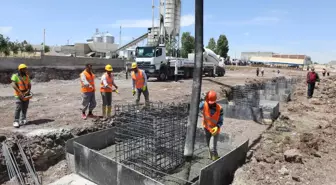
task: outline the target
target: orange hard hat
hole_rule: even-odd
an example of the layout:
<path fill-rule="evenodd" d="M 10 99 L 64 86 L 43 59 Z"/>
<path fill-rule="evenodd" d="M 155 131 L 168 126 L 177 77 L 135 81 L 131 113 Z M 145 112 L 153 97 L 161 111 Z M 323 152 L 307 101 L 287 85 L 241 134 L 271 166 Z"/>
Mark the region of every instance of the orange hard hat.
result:
<path fill-rule="evenodd" d="M 211 90 L 210 90 L 207 95 L 207 99 L 209 104 L 214 104 L 215 103 L 217 99 L 217 95 L 215 91 Z"/>

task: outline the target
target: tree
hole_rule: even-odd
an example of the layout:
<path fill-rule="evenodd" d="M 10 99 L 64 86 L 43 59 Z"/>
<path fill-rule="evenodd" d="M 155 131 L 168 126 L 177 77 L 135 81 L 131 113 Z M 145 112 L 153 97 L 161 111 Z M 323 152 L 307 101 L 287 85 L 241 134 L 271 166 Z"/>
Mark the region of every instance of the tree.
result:
<path fill-rule="evenodd" d="M 224 35 L 220 35 L 218 40 L 217 43 L 217 54 L 218 54 L 222 57 L 226 58 L 229 50 L 229 44 L 226 36 Z"/>
<path fill-rule="evenodd" d="M 50 47 L 46 45 L 45 46 L 45 53 L 51 52 L 50 51 Z"/>
<path fill-rule="evenodd" d="M 191 33 L 189 32 L 184 32 L 182 35 L 181 42 L 182 44 L 182 48 L 181 55 L 183 58 L 187 58 L 189 53 L 192 53 L 195 48 L 195 38 L 189 34 Z"/>
<path fill-rule="evenodd" d="M 216 43 L 214 38 L 210 38 L 210 40 L 209 40 L 207 48 L 215 52 L 216 52 Z"/>
<path fill-rule="evenodd" d="M 7 38 L 3 38 L 5 37 L 1 34 L 0 35 L 0 53 L 4 53 L 6 56 L 9 55 L 10 51 L 9 53 L 10 50 L 9 49 L 9 40 L 8 36 Z"/>
<path fill-rule="evenodd" d="M 34 49 L 31 44 L 27 44 L 24 46 L 24 50 L 29 53 L 35 52 L 34 51 Z"/>
<path fill-rule="evenodd" d="M 18 52 L 20 48 L 20 43 L 16 42 L 11 42 L 9 43 L 10 47 L 10 50 L 13 51 L 14 54 L 18 54 Z"/>

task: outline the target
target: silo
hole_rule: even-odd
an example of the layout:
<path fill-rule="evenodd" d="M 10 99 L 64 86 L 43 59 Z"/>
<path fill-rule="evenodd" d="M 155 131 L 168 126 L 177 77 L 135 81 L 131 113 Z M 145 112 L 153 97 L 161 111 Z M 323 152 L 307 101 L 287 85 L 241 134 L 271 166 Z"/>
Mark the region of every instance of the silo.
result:
<path fill-rule="evenodd" d="M 102 42 L 102 36 L 99 34 L 95 34 L 93 37 L 93 42 Z"/>
<path fill-rule="evenodd" d="M 174 23 L 175 30 L 175 34 L 178 35 L 180 34 L 180 30 L 181 16 L 181 0 L 175 0 L 175 22 L 174 20 L 175 24 Z"/>
<path fill-rule="evenodd" d="M 175 25 L 175 0 L 166 0 L 165 11 L 164 25 L 166 30 L 166 32 L 168 35 L 172 35 L 175 28 L 174 29 Z"/>
<path fill-rule="evenodd" d="M 114 42 L 114 37 L 109 33 L 105 33 L 103 37 L 103 41 L 104 43 L 108 43 L 113 44 Z"/>

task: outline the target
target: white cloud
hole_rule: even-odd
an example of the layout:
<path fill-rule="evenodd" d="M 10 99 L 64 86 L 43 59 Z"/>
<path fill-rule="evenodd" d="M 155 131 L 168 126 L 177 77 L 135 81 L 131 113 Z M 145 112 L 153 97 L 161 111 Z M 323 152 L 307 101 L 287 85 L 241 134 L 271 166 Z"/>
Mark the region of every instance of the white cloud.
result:
<path fill-rule="evenodd" d="M 8 26 L 0 26 L 0 34 L 4 34 L 4 35 L 8 34 L 12 31 L 12 27 Z"/>
<path fill-rule="evenodd" d="M 116 28 L 119 28 L 121 25 L 122 27 L 123 28 L 148 28 L 152 26 L 152 20 L 150 19 L 136 19 L 134 20 L 118 20 L 114 23 L 113 24 L 109 24 L 109 26 Z M 181 17 L 181 27 L 185 27 L 193 25 L 195 21 L 194 16 L 190 14 L 189 14 Z M 159 20 L 155 19 L 154 24 L 156 26 L 158 25 L 158 21 Z"/>

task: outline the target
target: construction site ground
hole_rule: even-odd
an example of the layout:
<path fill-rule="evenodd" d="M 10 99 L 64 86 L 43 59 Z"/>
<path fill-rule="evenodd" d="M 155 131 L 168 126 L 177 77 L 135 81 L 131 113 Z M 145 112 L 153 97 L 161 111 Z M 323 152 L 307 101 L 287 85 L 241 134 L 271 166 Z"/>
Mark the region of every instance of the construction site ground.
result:
<path fill-rule="evenodd" d="M 92 127 L 97 127 L 97 121 L 90 119 L 84 121 L 81 118 L 81 97 L 79 79 L 75 80 L 53 80 L 49 82 L 37 83 L 33 81 L 32 86 L 33 98 L 30 102 L 28 113 L 29 124 L 16 129 L 12 126 L 15 107 L 15 101 L 13 97 L 13 91 L 10 85 L 0 85 L 0 114 L 1 118 L 0 127 L 0 136 L 10 137 L 11 135 L 18 134 L 28 137 L 35 138 L 40 138 L 50 133 L 65 132 L 76 129 L 78 133 L 84 133 L 85 129 Z M 231 86 L 248 83 L 256 83 L 279 76 L 305 76 L 306 71 L 281 69 L 281 73 L 277 74 L 276 69 L 266 68 L 264 77 L 256 77 L 255 68 L 247 67 L 229 67 L 224 77 L 217 77 L 215 78 L 205 77 L 202 82 L 202 93 L 212 89 L 219 93 L 219 99 L 227 96 L 230 92 Z M 287 105 L 281 104 L 281 111 L 287 110 L 284 114 L 289 116 L 288 122 L 294 123 L 296 119 L 306 128 L 315 128 L 314 132 L 318 133 L 325 129 L 325 125 L 331 121 L 336 111 L 330 104 L 326 105 L 314 105 L 320 108 L 311 108 L 313 104 L 308 102 L 305 98 L 305 93 L 300 91 L 305 91 L 303 84 L 296 99 Z M 148 85 L 150 96 L 150 101 L 174 102 L 175 103 L 190 101 L 190 97 L 192 88 L 192 79 L 184 79 L 177 82 L 170 81 L 166 82 L 159 82 L 150 78 Z M 258 138 L 262 132 L 268 128 L 268 125 L 263 125 L 250 121 L 231 119 L 227 118 L 224 122 L 223 131 L 231 136 L 233 144 L 238 144 L 246 139 L 254 140 Z M 121 104 L 134 103 L 135 99 L 132 95 L 130 77 L 127 81 L 122 73 L 116 76 L 116 82 L 119 87 L 119 94 L 113 94 L 113 104 Z M 43 171 L 43 183 L 47 184 L 69 173 L 65 160 L 59 160 L 58 164 L 49 165 L 49 169 Z M 93 113 L 100 115 L 102 101 L 98 88 L 96 94 L 97 106 Z M 259 171 L 253 171 L 249 177 L 253 176 L 257 179 L 258 175 L 252 173 L 262 173 L 259 175 L 266 175 L 270 170 L 264 167 L 266 173 Z M 324 97 L 323 101 L 318 99 L 313 99 L 310 101 L 314 101 L 324 103 L 329 101 L 333 101 L 335 106 L 335 96 L 333 100 Z M 99 87 L 100 82 L 97 77 L 95 86 Z M 242 169 L 249 167 L 252 171 L 252 162 Z M 321 96 L 321 89 L 319 89 L 316 96 Z M 260 161 L 256 164 L 263 164 L 267 165 L 268 163 Z M 289 135 L 297 136 L 291 131 Z M 326 130 L 334 129 L 333 125 Z M 304 129 L 300 125 L 296 129 Z M 275 180 L 271 175 L 268 179 Z M 38 150 L 32 146 L 31 150 Z M 316 129 L 319 124 L 322 128 Z M 141 102 L 145 101 L 142 96 Z M 324 112 L 332 111 L 328 114 Z M 259 143 L 259 148 L 263 145 Z M 320 155 L 330 155 L 324 153 Z M 324 81 L 320 86 L 323 87 Z M 271 134 L 267 134 L 273 137 L 275 137 Z M 58 150 L 52 150 L 53 153 Z M 295 166 L 299 164 L 290 164 Z"/>
<path fill-rule="evenodd" d="M 281 104 L 281 116 L 274 123 L 271 128 L 264 132 L 261 137 L 260 142 L 253 147 L 249 160 L 245 165 L 236 171 L 233 185 L 261 185 L 265 184 L 280 185 L 294 185 L 299 184 L 322 185 L 332 185 L 336 184 L 336 177 L 334 174 L 336 170 L 336 148 L 335 144 L 336 128 L 336 76 L 324 77 L 320 74 L 321 78 L 321 83 L 316 88 L 312 99 L 306 99 L 307 90 L 307 86 L 304 81 L 297 85 L 296 91 L 294 93 L 294 98 L 290 102 Z"/>

